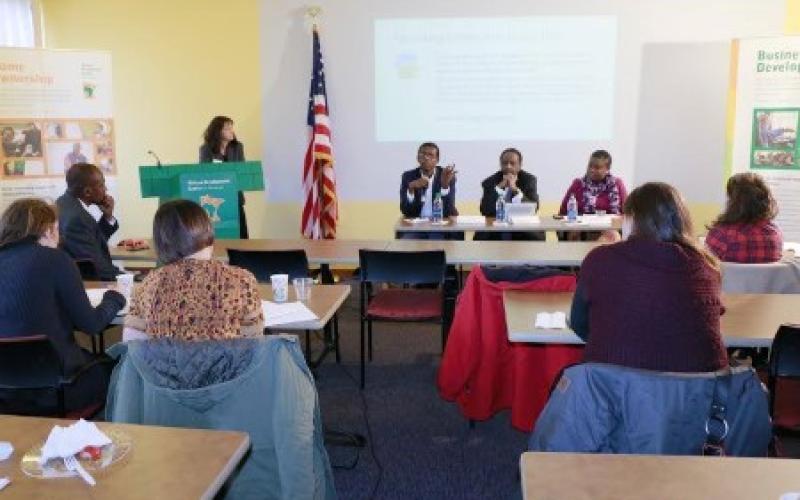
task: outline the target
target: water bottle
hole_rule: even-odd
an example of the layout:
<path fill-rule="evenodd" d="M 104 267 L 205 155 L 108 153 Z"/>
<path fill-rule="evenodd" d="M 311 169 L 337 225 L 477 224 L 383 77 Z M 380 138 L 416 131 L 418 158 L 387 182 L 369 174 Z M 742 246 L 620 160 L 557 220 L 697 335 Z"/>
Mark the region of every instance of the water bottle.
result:
<path fill-rule="evenodd" d="M 506 222 L 506 207 L 505 196 L 499 196 L 496 202 L 496 209 L 495 220 L 498 222 Z"/>
<path fill-rule="evenodd" d="M 571 194 L 567 204 L 567 218 L 568 222 L 577 222 L 577 202 L 574 194 Z"/>
<path fill-rule="evenodd" d="M 437 193 L 434 197 L 433 201 L 432 210 L 432 222 L 441 222 L 443 215 L 443 204 L 441 194 Z"/>

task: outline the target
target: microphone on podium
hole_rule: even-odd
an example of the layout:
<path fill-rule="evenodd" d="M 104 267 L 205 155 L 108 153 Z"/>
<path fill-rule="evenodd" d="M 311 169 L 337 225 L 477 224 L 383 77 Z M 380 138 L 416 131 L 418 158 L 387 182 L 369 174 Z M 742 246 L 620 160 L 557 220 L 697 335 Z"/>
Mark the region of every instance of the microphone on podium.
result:
<path fill-rule="evenodd" d="M 148 150 L 147 153 L 148 154 L 152 156 L 153 156 L 156 161 L 157 168 L 158 167 L 162 167 L 162 163 L 160 159 L 156 153 L 151 150 Z"/>

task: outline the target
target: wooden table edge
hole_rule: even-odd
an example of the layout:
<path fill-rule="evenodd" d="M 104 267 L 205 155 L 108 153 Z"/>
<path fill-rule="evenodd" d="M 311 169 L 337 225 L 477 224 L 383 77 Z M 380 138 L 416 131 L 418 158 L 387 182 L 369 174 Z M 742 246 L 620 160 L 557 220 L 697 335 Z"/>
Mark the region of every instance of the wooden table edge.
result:
<path fill-rule="evenodd" d="M 352 291 L 352 286 L 348 284 L 337 283 L 323 286 L 331 286 L 342 287 L 345 293 L 341 294 L 336 300 L 325 316 L 320 317 L 316 320 L 291 323 L 287 323 L 280 325 L 264 327 L 271 330 L 277 330 L 286 329 L 291 331 L 308 330 L 322 330 L 331 318 L 336 314 L 343 303 L 348 298 Z M 314 293 L 312 288 L 312 294 Z"/>
<path fill-rule="evenodd" d="M 240 431 L 229 431 L 240 435 L 244 438 L 239 446 L 234 452 L 204 493 L 201 497 L 204 500 L 209 500 L 213 499 L 231 475 L 234 470 L 239 464 L 250 447 L 251 442 L 248 433 Z"/>

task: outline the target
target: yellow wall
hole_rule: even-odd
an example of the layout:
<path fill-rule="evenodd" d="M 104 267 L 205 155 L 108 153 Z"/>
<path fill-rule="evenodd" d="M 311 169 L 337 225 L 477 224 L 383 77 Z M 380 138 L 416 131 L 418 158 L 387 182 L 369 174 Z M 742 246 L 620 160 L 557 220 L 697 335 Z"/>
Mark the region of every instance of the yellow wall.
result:
<path fill-rule="evenodd" d="M 145 153 L 149 149 L 156 151 L 165 163 L 197 162 L 197 152 L 205 126 L 214 114 L 226 114 L 235 118 L 238 137 L 245 143 L 247 156 L 261 158 L 261 90 L 258 0 L 238 0 L 226 3 L 189 0 L 42 0 L 46 48 L 70 48 L 110 50 L 112 55 L 117 156 L 119 170 L 118 211 L 123 224 L 121 233 L 126 236 L 145 236 L 150 234 L 151 222 L 158 202 L 151 199 L 142 200 L 140 196 L 137 165 L 153 162 Z M 256 236 L 263 234 L 265 208 L 262 195 L 248 194 L 248 211 Z"/>
<path fill-rule="evenodd" d="M 212 115 L 226 114 L 235 118 L 238 137 L 245 143 L 247 156 L 254 160 L 262 157 L 260 25 L 259 0 L 239 0 L 223 3 L 202 0 L 42 0 L 45 40 L 47 48 L 102 49 L 112 51 L 117 157 L 119 169 L 118 212 L 123 223 L 121 234 L 127 237 L 148 237 L 157 202 L 151 199 L 141 200 L 136 166 L 151 162 L 145 151 L 154 149 L 166 164 L 195 161 L 202 131 Z M 390 238 L 393 234 L 392 227 L 398 216 L 398 202 L 347 202 L 340 206 L 339 238 Z M 266 203 L 262 193 L 248 193 L 246 207 L 252 237 L 299 237 L 300 203 Z M 719 210 L 718 205 L 692 204 L 691 208 L 699 231 Z M 461 213 L 477 213 L 477 203 L 458 202 Z M 558 200 L 544 200 L 542 214 L 554 213 Z"/>
<path fill-rule="evenodd" d="M 800 34 L 800 0 L 786 0 L 786 11 L 785 30 L 786 34 Z"/>

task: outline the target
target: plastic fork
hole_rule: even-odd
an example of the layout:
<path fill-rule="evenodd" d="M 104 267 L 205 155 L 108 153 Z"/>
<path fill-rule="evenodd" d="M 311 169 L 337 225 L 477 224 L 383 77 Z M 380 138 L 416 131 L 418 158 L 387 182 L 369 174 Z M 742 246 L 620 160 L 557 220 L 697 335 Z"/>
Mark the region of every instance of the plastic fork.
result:
<path fill-rule="evenodd" d="M 64 463 L 68 470 L 78 473 L 83 480 L 88 484 L 92 486 L 96 485 L 96 481 L 83 467 L 73 454 L 69 456 L 63 458 Z"/>

